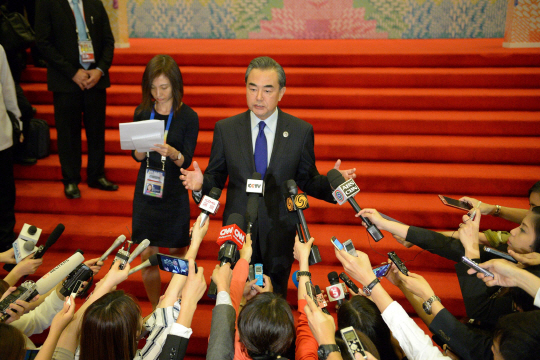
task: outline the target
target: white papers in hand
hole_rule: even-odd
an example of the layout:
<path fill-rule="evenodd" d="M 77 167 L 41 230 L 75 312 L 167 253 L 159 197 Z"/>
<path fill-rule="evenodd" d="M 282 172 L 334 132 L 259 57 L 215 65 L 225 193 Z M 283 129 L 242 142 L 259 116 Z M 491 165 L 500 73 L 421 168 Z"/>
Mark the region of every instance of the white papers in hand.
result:
<path fill-rule="evenodd" d="M 164 120 L 145 120 L 143 121 L 124 123 L 119 124 L 121 148 L 123 150 L 136 150 L 139 152 L 149 152 L 151 147 L 158 143 L 163 143 L 164 133 Z"/>

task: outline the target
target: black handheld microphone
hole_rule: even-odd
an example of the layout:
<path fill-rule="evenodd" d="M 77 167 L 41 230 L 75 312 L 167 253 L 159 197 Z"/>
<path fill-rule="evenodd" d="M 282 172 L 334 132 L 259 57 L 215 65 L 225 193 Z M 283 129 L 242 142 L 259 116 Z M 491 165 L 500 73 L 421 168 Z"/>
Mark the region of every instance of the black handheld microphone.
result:
<path fill-rule="evenodd" d="M 253 225 L 257 219 L 258 215 L 258 206 L 259 198 L 264 192 L 264 183 L 261 174 L 257 172 L 253 172 L 251 179 L 247 179 L 246 190 L 248 194 L 248 200 L 246 213 L 245 217 L 247 221 L 247 228 L 246 233 L 251 234 L 251 230 Z"/>
<path fill-rule="evenodd" d="M 339 278 L 344 281 L 344 282 L 348 288 L 354 292 L 354 293 L 359 294 L 359 289 L 357 285 L 343 272 L 339 274 Z"/>
<path fill-rule="evenodd" d="M 299 240 L 303 243 L 307 242 L 311 238 L 303 212 L 303 209 L 307 209 L 309 206 L 307 196 L 304 194 L 298 194 L 298 188 L 294 180 L 290 179 L 282 183 L 282 192 L 286 202 L 286 207 L 289 212 L 296 212 L 297 216 L 297 220 L 296 224 Z M 309 260 L 309 265 L 313 265 L 322 261 L 322 259 L 317 245 L 312 245 Z"/>
<path fill-rule="evenodd" d="M 222 191 L 221 189 L 215 187 L 210 190 L 209 196 L 204 196 L 199 204 L 199 208 L 201 209 L 201 220 L 200 227 L 203 227 L 210 214 L 215 215 L 219 207 L 219 199 L 221 195 Z"/>
<path fill-rule="evenodd" d="M 65 228 L 64 224 L 59 223 L 49 236 L 44 246 L 40 246 L 39 248 L 34 255 L 34 259 L 38 259 L 42 257 L 48 248 L 54 244 L 62 234 L 64 232 Z"/>
<path fill-rule="evenodd" d="M 236 212 L 228 216 L 226 225 L 222 229 L 217 241 L 219 243 L 225 239 L 227 239 L 221 245 L 218 256 L 218 260 L 220 261 L 220 267 L 228 263 L 233 267 L 237 260 L 236 255 L 238 243 L 233 240 L 234 239 L 240 242 L 242 239 L 236 239 L 236 236 L 244 237 L 246 233 L 233 236 L 229 234 L 235 230 L 229 231 L 228 230 L 232 225 L 236 225 L 243 233 L 244 227 L 244 217 Z M 211 299 L 215 299 L 217 295 L 217 286 L 212 280 L 209 286 L 207 294 Z"/>
<path fill-rule="evenodd" d="M 345 291 L 343 287 L 343 284 L 339 282 L 339 278 L 337 272 L 333 271 L 328 274 L 327 276 L 331 286 L 327 288 L 327 293 L 330 301 L 337 301 L 339 307 L 341 306 L 345 297 Z"/>
<path fill-rule="evenodd" d="M 338 192 L 341 196 L 345 198 L 353 208 L 356 214 L 362 210 L 355 200 L 354 195 L 358 192 L 353 192 L 348 194 L 349 189 L 340 189 L 344 187 L 354 187 L 358 189 L 353 179 L 349 179 L 350 184 L 344 184 L 346 182 L 343 176 L 339 171 L 335 169 L 331 169 L 327 174 L 328 179 L 332 188 L 335 190 L 345 190 Z M 360 215 L 361 220 L 366 224 L 368 232 L 371 236 L 376 242 L 382 239 L 383 235 L 377 227 L 368 219 Z M 339 198 L 335 196 L 339 203 Z"/>

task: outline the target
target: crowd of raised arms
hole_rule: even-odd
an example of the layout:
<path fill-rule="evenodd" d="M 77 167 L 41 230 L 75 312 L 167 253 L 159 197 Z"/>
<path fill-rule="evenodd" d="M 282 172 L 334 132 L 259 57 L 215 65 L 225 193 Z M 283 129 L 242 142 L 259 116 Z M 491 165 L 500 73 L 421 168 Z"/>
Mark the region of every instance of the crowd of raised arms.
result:
<path fill-rule="evenodd" d="M 308 242 L 295 241 L 294 258 L 298 261 L 299 271 L 293 275 L 298 285 L 298 306 L 297 311 L 280 295 L 273 292 L 270 278 L 264 275 L 263 287 L 250 280 L 249 268 L 252 255 L 251 237 L 248 233 L 233 270 L 229 263 L 210 269 L 195 266 L 197 253 L 211 221 L 200 227 L 201 217 L 193 225 L 190 244 L 186 257 L 189 261 L 188 275 L 174 274 L 153 312 L 145 315 L 131 295 L 117 289 L 129 277 L 130 265 L 117 259 L 95 287 L 66 294 L 64 279 L 46 293 L 28 301 L 15 300 L 4 308 L 0 325 L 0 359 L 23 360 L 28 350 L 37 349 L 28 336 L 50 329 L 45 342 L 37 352 L 36 359 L 183 359 L 192 332 L 191 327 L 199 302 L 206 292 L 205 272 L 212 272 L 211 278 L 217 288 L 216 305 L 212 312 L 206 359 L 379 359 L 384 360 L 403 359 L 416 360 L 449 358 L 467 360 L 502 359 L 537 360 L 540 342 L 540 293 L 540 181 L 529 190 L 530 209 L 518 209 L 489 204 L 467 197 L 460 199 L 472 207 L 454 233 L 444 234 L 385 219 L 374 209 L 364 209 L 357 214 L 379 228 L 392 234 L 397 241 L 396 248 L 415 245 L 433 253 L 454 261 L 468 321 L 460 321 L 444 307 L 445 299 L 438 297 L 421 274 L 410 272 L 401 264 L 389 260 L 390 267 L 384 276 L 403 293 L 421 319 L 429 328 L 440 347 L 434 346 L 432 340 L 390 295 L 380 282 L 366 253 L 335 248 L 335 256 L 343 266 L 334 268 L 337 273 L 345 272 L 356 283 L 337 309 L 337 321 L 311 297 L 310 253 L 313 237 Z M 35 272 L 43 261 L 29 256 L 17 264 L 1 282 L 2 299 L 8 298 L 24 276 Z M 483 216 L 497 216 L 519 224 L 509 233 L 488 231 L 478 232 Z M 98 258 L 84 262 L 95 274 L 111 266 Z M 16 263 L 12 249 L 0 254 L 0 262 Z M 510 256 L 508 261 L 485 250 L 490 246 Z M 466 257 L 479 265 L 478 273 L 460 260 Z M 143 348 L 137 349 L 141 338 L 147 339 Z M 362 344 L 363 351 L 353 352 L 357 344 Z M 295 323 L 294 311 L 300 313 Z"/>

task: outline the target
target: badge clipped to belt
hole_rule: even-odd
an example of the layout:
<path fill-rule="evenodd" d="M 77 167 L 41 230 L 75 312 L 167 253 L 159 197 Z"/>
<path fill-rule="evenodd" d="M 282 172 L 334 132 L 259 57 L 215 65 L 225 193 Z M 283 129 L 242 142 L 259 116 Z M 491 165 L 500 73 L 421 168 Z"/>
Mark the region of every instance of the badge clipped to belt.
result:
<path fill-rule="evenodd" d="M 147 165 L 144 185 L 143 192 L 144 195 L 161 198 L 163 197 L 163 192 L 165 180 L 165 164 L 166 158 L 165 156 L 161 156 L 162 169 L 151 167 L 149 161 L 150 154 L 147 152 Z M 165 130 L 164 137 L 164 143 L 166 143 L 167 136 L 170 125 L 172 118 L 173 113 L 173 109 L 171 108 Z M 152 109 L 150 120 L 153 120 L 155 116 L 155 111 L 156 110 Z"/>

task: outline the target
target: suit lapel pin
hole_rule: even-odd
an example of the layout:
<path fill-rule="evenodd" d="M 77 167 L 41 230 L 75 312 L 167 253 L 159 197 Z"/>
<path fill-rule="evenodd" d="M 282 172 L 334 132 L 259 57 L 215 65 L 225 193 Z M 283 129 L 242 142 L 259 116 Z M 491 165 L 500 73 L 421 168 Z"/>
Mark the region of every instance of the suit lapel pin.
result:
<path fill-rule="evenodd" d="M 286 131 L 283 132 L 283 137 L 287 138 L 289 135 L 290 134 Z"/>

